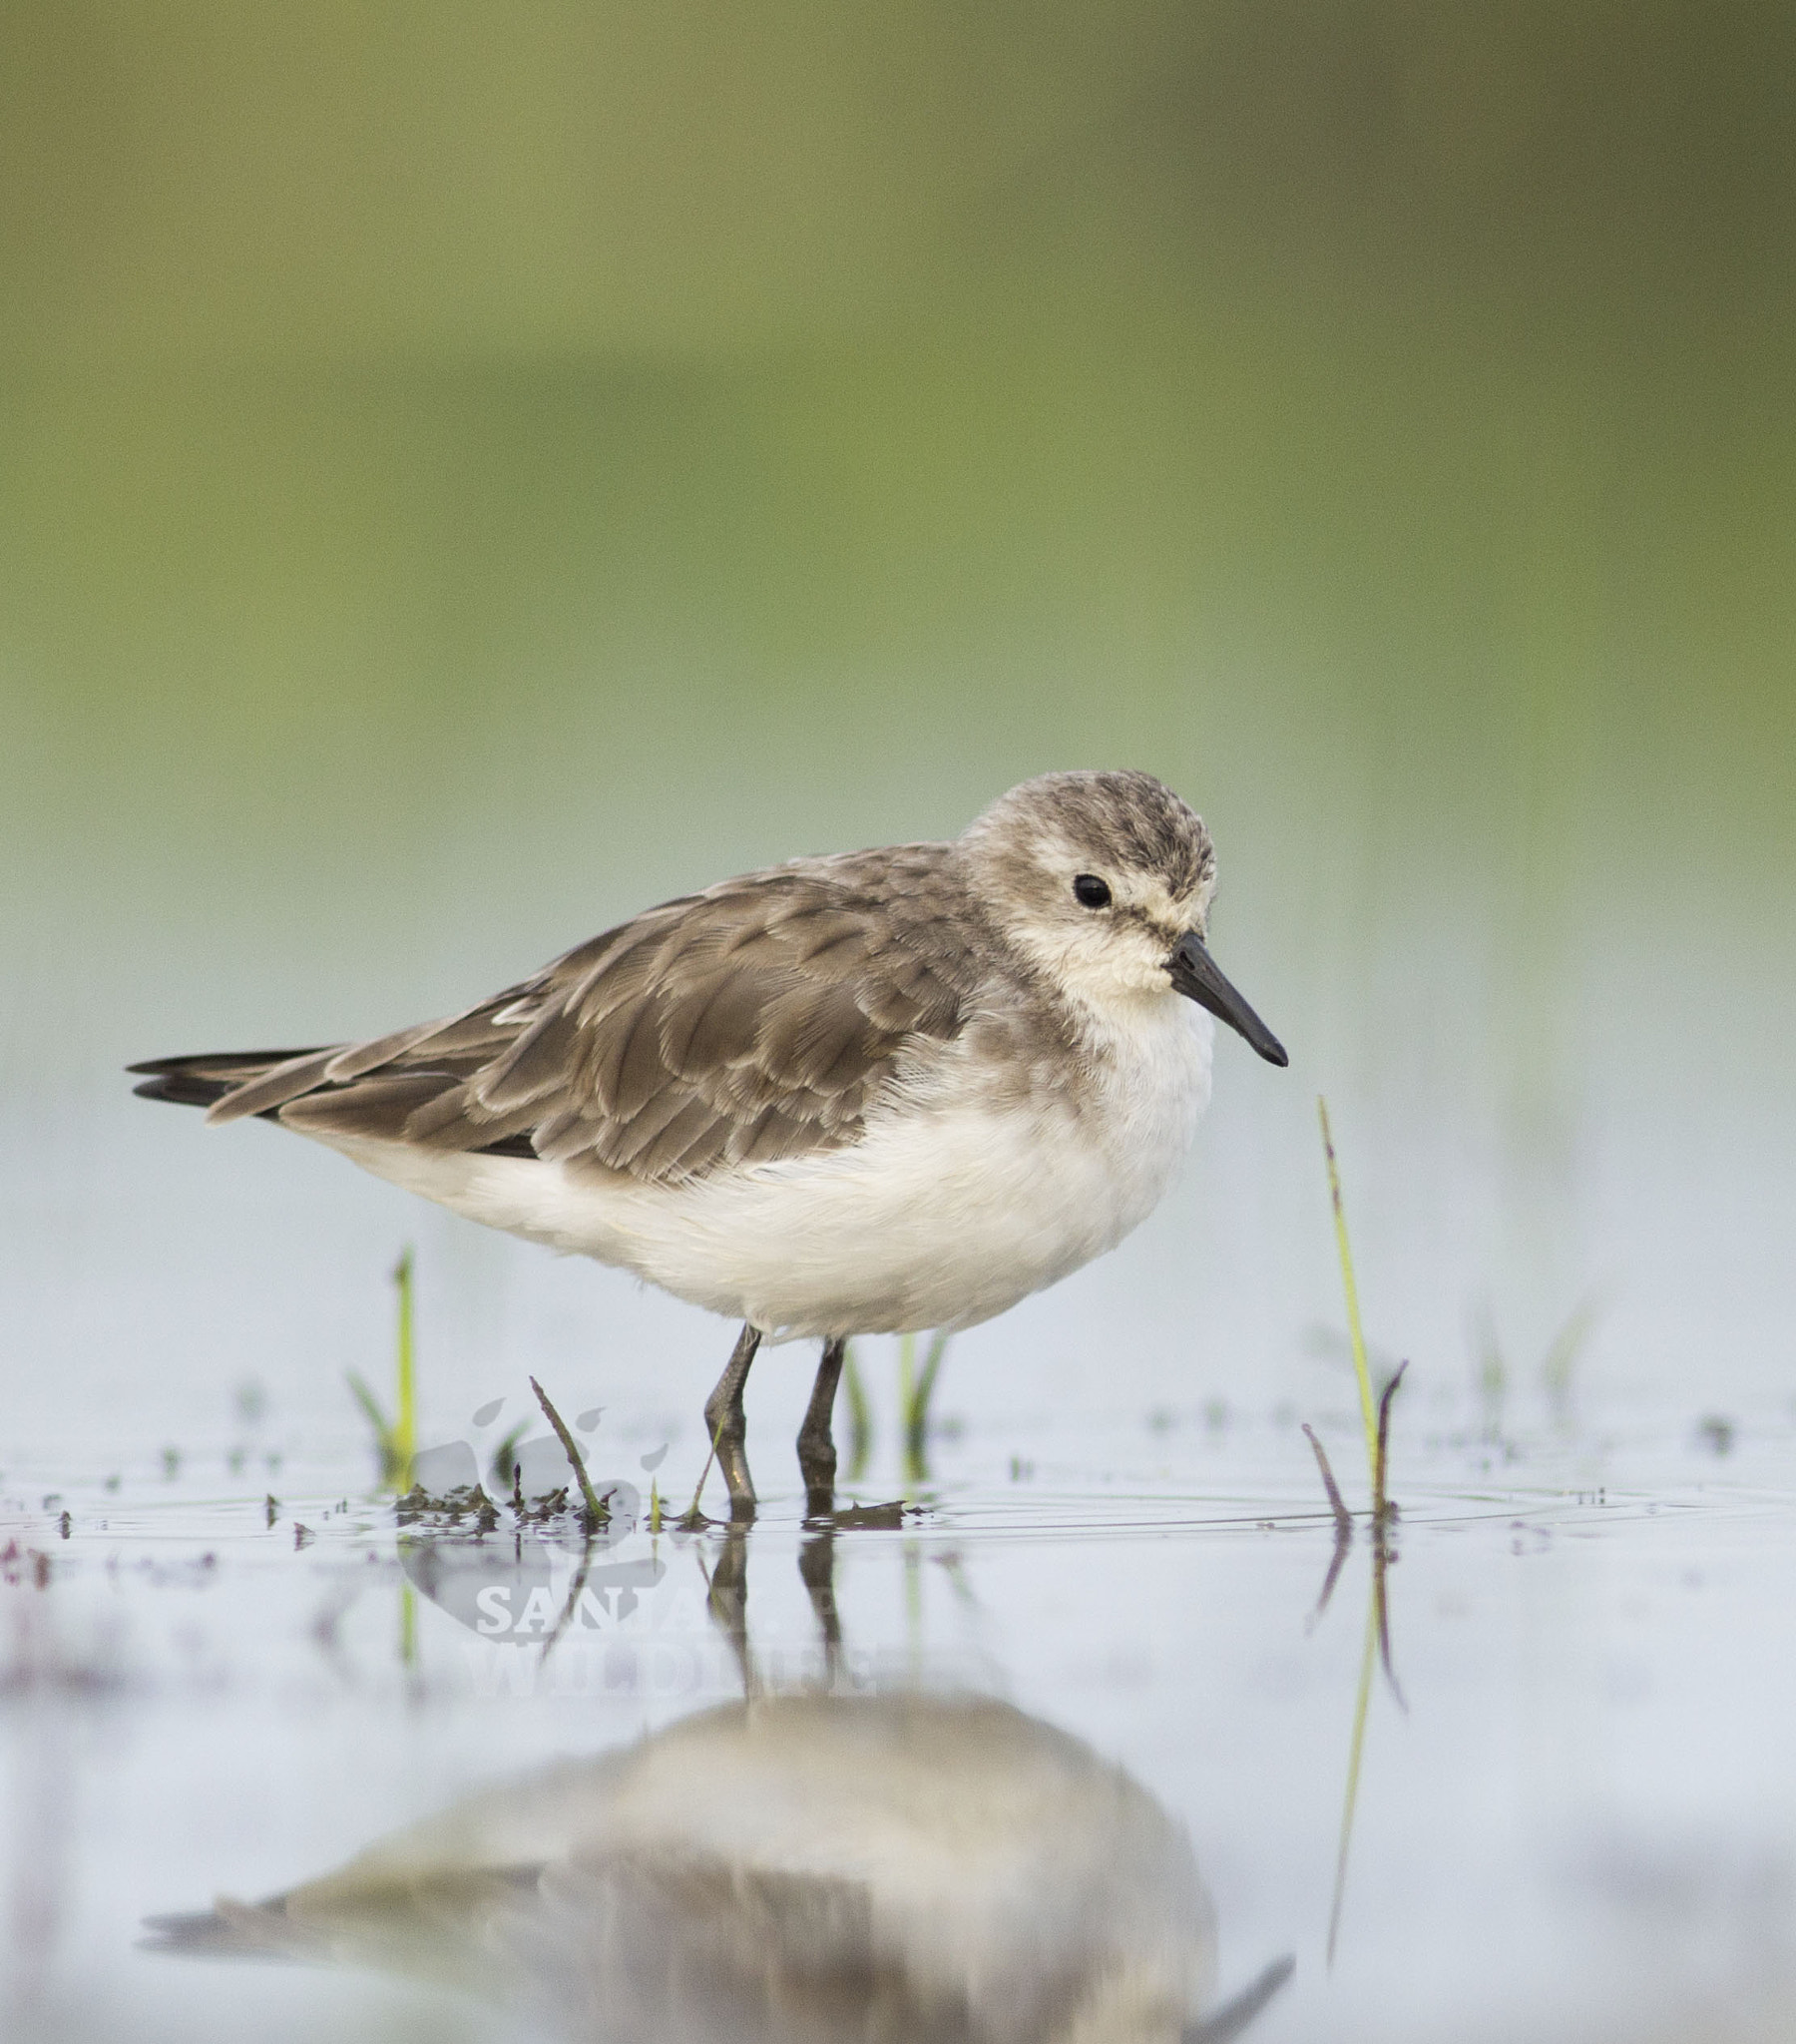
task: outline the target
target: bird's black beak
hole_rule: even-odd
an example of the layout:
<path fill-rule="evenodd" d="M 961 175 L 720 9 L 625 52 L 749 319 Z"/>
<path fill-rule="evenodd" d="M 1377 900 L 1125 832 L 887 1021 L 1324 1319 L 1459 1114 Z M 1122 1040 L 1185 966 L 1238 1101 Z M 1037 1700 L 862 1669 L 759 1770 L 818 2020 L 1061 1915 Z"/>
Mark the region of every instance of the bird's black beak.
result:
<path fill-rule="evenodd" d="M 1175 990 L 1194 1001 L 1238 1032 L 1261 1057 L 1279 1067 L 1289 1065 L 1284 1048 L 1216 966 L 1196 931 L 1186 932 L 1165 964 Z"/>

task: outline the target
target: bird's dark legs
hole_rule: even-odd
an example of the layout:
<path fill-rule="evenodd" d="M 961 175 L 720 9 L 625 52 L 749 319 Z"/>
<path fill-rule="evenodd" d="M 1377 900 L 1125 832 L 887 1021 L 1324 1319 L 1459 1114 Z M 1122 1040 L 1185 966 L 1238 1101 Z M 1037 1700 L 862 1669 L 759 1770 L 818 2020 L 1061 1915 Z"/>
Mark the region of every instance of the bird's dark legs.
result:
<path fill-rule="evenodd" d="M 726 1367 L 704 1406 L 706 1431 L 729 1492 L 732 1519 L 750 1520 L 755 1514 L 755 1495 L 745 1453 L 744 1383 L 762 1337 L 759 1329 L 745 1322 Z M 814 1386 L 797 1441 L 798 1461 L 806 1488 L 808 1517 L 826 1516 L 833 1510 L 836 1458 L 832 1430 L 832 1414 L 846 1352 L 845 1337 L 825 1340 Z"/>
<path fill-rule="evenodd" d="M 704 1407 L 705 1427 L 728 1488 L 732 1518 L 749 1519 L 755 1514 L 755 1495 L 745 1455 L 745 1419 L 742 1400 L 745 1381 L 762 1336 L 759 1329 L 745 1322 L 726 1366 Z"/>
<path fill-rule="evenodd" d="M 832 1432 L 832 1414 L 846 1350 L 845 1338 L 826 1339 L 810 1400 L 797 1440 L 797 1456 L 807 1495 L 807 1517 L 824 1517 L 833 1510 L 833 1492 L 837 1461 Z"/>

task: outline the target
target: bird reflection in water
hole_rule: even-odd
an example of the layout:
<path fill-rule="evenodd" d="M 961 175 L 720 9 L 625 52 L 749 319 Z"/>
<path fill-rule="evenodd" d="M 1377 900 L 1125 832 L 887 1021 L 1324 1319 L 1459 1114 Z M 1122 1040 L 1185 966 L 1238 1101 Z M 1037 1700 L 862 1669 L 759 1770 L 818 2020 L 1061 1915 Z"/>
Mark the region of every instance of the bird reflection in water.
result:
<path fill-rule="evenodd" d="M 961 1694 L 758 1694 L 745 1603 L 747 1531 L 732 1527 L 710 1578 L 710 1609 L 743 1669 L 744 1700 L 695 1714 L 625 1749 L 487 1788 L 271 1901 L 153 1921 L 159 1948 L 366 1965 L 466 1986 L 564 2037 L 601 2044 L 1221 2044 L 1245 2028 L 1291 1970 L 1282 1960 L 1226 2005 L 1214 2009 L 1215 1920 L 1183 1830 L 1137 1783 L 1070 1736 L 991 1697 Z M 831 1668 L 841 1652 L 828 1529 L 806 1540 L 800 1563 Z"/>

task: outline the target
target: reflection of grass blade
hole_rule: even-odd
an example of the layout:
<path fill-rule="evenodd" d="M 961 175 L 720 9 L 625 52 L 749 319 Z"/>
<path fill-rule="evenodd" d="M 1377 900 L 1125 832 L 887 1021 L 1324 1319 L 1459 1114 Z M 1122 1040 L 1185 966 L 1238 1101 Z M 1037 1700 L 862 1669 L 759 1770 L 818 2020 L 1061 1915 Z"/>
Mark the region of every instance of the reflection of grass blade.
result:
<path fill-rule="evenodd" d="M 914 1383 L 905 1385 L 904 1422 L 906 1477 L 908 1481 L 922 1481 L 928 1478 L 927 1449 L 930 1404 L 948 1340 L 946 1333 L 938 1332 L 933 1336 L 921 1370 Z M 901 1375 L 907 1379 L 913 1351 L 908 1345 L 913 1337 L 905 1336 L 906 1347 L 901 1350 Z"/>
<path fill-rule="evenodd" d="M 850 1432 L 847 1481 L 856 1483 L 863 1477 L 872 1452 L 873 1432 L 871 1411 L 864 1384 L 859 1372 L 851 1345 L 844 1353 L 844 1386 L 848 1404 Z"/>
<path fill-rule="evenodd" d="M 1376 1459 L 1374 1479 L 1373 1590 L 1381 1661 L 1390 1687 L 1400 1707 L 1407 1713 L 1407 1702 L 1394 1671 L 1391 1654 L 1385 1572 L 1390 1557 L 1389 1532 L 1397 1507 L 1387 1498 L 1386 1485 L 1389 1427 L 1394 1396 L 1409 1364 L 1402 1362 L 1382 1393 L 1379 1406 Z"/>
<path fill-rule="evenodd" d="M 1337 1865 L 1330 1915 L 1327 1948 L 1328 1964 L 1332 1966 L 1336 1949 L 1361 1768 L 1375 1654 L 1377 1650 L 1380 1599 L 1375 1593 L 1368 1603 L 1365 1641 L 1356 1700 L 1346 1788 L 1337 1854 Z"/>
<path fill-rule="evenodd" d="M 1381 1550 L 1374 1559 L 1374 1604 L 1381 1664 L 1393 1695 L 1402 1711 L 1408 1715 L 1407 1699 L 1395 1675 L 1391 1651 L 1385 1569 L 1388 1558 Z"/>
<path fill-rule="evenodd" d="M 1318 1598 L 1305 1630 L 1313 1630 L 1325 1614 L 1351 1548 L 1351 1520 L 1344 1529 L 1338 1528 L 1331 1558 Z"/>
<path fill-rule="evenodd" d="M 1325 1100 L 1318 1096 L 1319 1117 L 1325 1150 L 1334 1224 L 1341 1267 L 1352 1350 L 1358 1384 L 1369 1466 L 1376 1472 L 1376 1428 L 1374 1402 L 1337 1161 Z"/>
<path fill-rule="evenodd" d="M 543 1645 L 538 1664 L 539 1674 L 546 1665 L 554 1648 L 572 1621 L 588 1578 L 594 1543 L 593 1525 L 589 1519 L 580 1561 L 572 1576 L 564 1604 L 553 1629 Z"/>

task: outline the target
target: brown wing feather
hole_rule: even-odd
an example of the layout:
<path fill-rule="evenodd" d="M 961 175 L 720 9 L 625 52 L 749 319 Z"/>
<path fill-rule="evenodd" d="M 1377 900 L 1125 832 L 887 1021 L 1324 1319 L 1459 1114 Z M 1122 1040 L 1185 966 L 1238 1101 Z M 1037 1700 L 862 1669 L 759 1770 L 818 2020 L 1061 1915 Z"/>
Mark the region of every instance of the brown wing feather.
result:
<path fill-rule="evenodd" d="M 857 1139 L 867 1109 L 909 1048 L 955 1038 L 968 1015 L 979 969 L 964 940 L 968 907 L 953 846 L 932 844 L 797 863 L 744 877 L 652 910 L 568 953 L 534 977 L 449 1020 L 286 1059 L 241 1079 L 212 1110 L 217 1121 L 259 1112 L 311 1133 L 394 1138 L 444 1150 L 542 1156 L 658 1182 L 700 1176 L 724 1164 L 768 1161 L 841 1146 Z"/>

